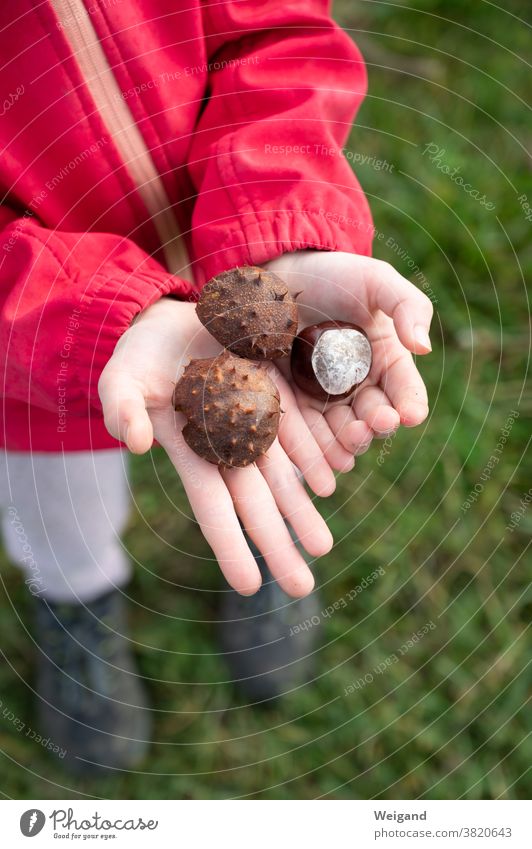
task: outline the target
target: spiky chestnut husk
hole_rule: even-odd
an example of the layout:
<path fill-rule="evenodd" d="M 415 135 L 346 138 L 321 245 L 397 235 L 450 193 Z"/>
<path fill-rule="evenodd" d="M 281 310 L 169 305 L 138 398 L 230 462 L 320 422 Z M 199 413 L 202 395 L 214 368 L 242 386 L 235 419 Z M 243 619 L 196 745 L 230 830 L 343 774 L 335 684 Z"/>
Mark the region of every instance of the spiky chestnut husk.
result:
<path fill-rule="evenodd" d="M 255 266 L 232 269 L 212 278 L 204 287 L 196 308 L 199 319 L 216 339 L 233 353 L 241 357 L 252 359 L 274 359 L 289 355 L 298 325 L 297 307 L 285 283 L 275 274 Z"/>
<path fill-rule="evenodd" d="M 291 372 L 295 383 L 308 394 L 321 401 L 333 401 L 348 397 L 365 379 L 370 370 L 372 361 L 372 350 L 367 336 L 361 328 L 353 324 L 340 321 L 326 321 L 319 324 L 307 327 L 299 333 L 294 342 L 291 355 Z"/>
<path fill-rule="evenodd" d="M 255 364 L 224 351 L 218 357 L 193 360 L 188 364 L 175 388 L 173 398 L 174 408 L 184 414 L 188 420 L 182 431 L 186 443 L 201 457 L 211 463 L 226 467 L 242 467 L 254 462 L 260 456 L 265 454 L 277 435 L 280 416 L 280 398 L 277 388 L 265 371 Z"/>

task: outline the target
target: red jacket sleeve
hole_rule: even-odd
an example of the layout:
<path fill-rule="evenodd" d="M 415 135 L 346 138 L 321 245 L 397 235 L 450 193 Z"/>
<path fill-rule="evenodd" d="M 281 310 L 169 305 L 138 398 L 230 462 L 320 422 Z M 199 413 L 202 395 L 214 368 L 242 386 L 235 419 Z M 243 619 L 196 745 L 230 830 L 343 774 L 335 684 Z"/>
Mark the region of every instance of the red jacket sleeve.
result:
<path fill-rule="evenodd" d="M 87 416 L 90 406 L 101 410 L 97 390 L 98 379 L 120 336 L 128 327 L 134 315 L 165 294 L 174 293 L 186 298 L 191 285 L 168 273 L 135 244 L 122 236 L 100 233 L 71 233 L 46 230 L 29 217 L 17 218 L 11 210 L 2 206 L 0 213 L 0 348 L 3 396 L 52 411 L 56 409 L 59 386 L 68 396 L 70 413 Z"/>
<path fill-rule="evenodd" d="M 326 0 L 225 0 L 211 0 L 203 5 L 210 84 L 208 98 L 191 146 L 189 168 L 198 196 L 193 214 L 192 243 L 198 283 L 224 269 L 241 264 L 260 264 L 284 252 L 308 247 L 370 254 L 373 229 L 368 204 L 354 175 L 341 151 L 366 88 L 366 74 L 361 56 L 349 37 L 330 19 Z"/>

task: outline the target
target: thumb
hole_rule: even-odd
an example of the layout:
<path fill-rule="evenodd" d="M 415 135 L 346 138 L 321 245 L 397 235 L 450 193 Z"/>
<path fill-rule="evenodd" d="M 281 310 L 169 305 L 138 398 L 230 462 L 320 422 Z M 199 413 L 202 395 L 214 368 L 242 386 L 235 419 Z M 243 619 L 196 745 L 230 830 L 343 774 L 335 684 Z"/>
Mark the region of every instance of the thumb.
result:
<path fill-rule="evenodd" d="M 387 263 L 376 260 L 372 260 L 367 269 L 366 278 L 366 285 L 373 308 L 378 308 L 392 318 L 399 339 L 408 350 L 416 354 L 428 354 L 431 350 L 429 331 L 434 307 L 428 297 Z"/>
<path fill-rule="evenodd" d="M 131 452 L 137 454 L 142 454 L 148 451 L 152 446 L 154 437 L 152 424 L 146 408 L 145 399 L 143 393 L 138 385 L 131 377 L 120 372 L 107 372 L 103 371 L 98 386 L 98 390 L 102 406 L 105 426 L 112 436 L 125 443 Z"/>

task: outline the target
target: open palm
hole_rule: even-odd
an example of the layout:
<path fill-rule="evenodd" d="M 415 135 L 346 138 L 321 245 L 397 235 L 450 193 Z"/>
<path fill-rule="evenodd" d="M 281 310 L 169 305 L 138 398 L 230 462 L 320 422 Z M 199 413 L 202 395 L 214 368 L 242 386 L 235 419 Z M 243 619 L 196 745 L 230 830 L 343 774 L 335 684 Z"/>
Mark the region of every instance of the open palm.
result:
<path fill-rule="evenodd" d="M 395 431 L 400 424 L 410 427 L 420 424 L 428 415 L 428 401 L 425 387 L 411 354 L 428 354 L 431 349 L 428 333 L 433 312 L 432 303 L 423 293 L 388 264 L 379 260 L 347 253 L 304 250 L 286 254 L 268 263 L 267 267 L 281 276 L 293 293 L 299 292 L 300 328 L 326 320 L 339 320 L 353 322 L 365 330 L 372 345 L 373 361 L 369 375 L 352 397 L 328 404 L 315 400 L 292 384 L 302 415 L 332 468 L 342 471 L 352 468 L 355 455 L 366 452 L 374 436 L 382 438 Z M 290 375 L 288 364 L 284 362 L 283 371 L 289 381 Z"/>
<path fill-rule="evenodd" d="M 106 426 L 111 434 L 125 443 L 132 452 L 141 454 L 149 450 L 155 438 L 167 453 L 181 479 L 194 514 L 229 583 L 241 593 L 254 593 L 261 585 L 261 575 L 243 533 L 241 523 L 266 560 L 272 574 L 290 596 L 306 595 L 313 587 L 313 576 L 284 523 L 287 518 L 307 552 L 315 558 L 324 554 L 333 546 L 331 534 L 294 470 L 294 465 L 301 470 L 311 490 L 319 496 L 330 495 L 335 486 L 334 473 L 307 427 L 289 385 L 273 364 L 263 364 L 279 389 L 283 411 L 278 436 L 264 457 L 246 468 L 222 469 L 203 460 L 190 449 L 181 434 L 185 418 L 173 409 L 171 400 L 175 382 L 190 359 L 216 356 L 222 348 L 198 320 L 193 304 L 162 298 L 141 313 L 120 339 L 100 378 L 99 390 Z"/>

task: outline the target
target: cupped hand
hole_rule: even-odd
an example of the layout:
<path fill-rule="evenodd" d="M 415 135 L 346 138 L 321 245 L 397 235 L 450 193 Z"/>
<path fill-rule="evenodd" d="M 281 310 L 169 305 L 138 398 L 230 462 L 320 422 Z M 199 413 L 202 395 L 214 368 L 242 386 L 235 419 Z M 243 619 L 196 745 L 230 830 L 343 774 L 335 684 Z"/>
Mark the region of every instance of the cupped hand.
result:
<path fill-rule="evenodd" d="M 352 397 L 324 405 L 292 385 L 302 415 L 332 468 L 346 472 L 353 467 L 353 457 L 366 451 L 374 437 L 383 438 L 393 433 L 400 424 L 410 427 L 420 424 L 429 413 L 426 388 L 411 354 L 424 355 L 431 351 L 429 332 L 433 309 L 430 299 L 388 264 L 379 260 L 347 253 L 304 250 L 284 255 L 267 263 L 267 268 L 282 277 L 293 294 L 297 293 L 301 328 L 327 320 L 340 320 L 354 323 L 364 329 L 372 345 L 373 361 L 369 375 Z M 290 372 L 286 362 L 282 371 L 290 382 Z"/>
<path fill-rule="evenodd" d="M 141 313 L 120 339 L 100 378 L 98 387 L 106 426 L 112 436 L 124 442 L 133 453 L 141 454 L 149 450 L 155 438 L 166 451 L 182 481 L 195 516 L 229 584 L 241 594 L 253 594 L 261 586 L 261 575 L 243 534 L 240 522 L 263 555 L 272 574 L 286 592 L 295 597 L 306 595 L 313 588 L 313 576 L 291 537 L 284 520 L 288 520 L 304 548 L 315 558 L 328 552 L 333 544 L 331 534 L 296 473 L 293 464 L 300 469 L 311 489 L 319 496 L 330 495 L 335 486 L 334 475 L 317 442 L 308 429 L 288 383 L 271 363 L 263 365 L 279 388 L 283 412 L 278 437 L 266 454 L 254 465 L 240 469 L 222 469 L 198 457 L 186 444 L 181 433 L 185 418 L 174 411 L 171 402 L 174 386 L 190 359 L 215 356 L 222 349 L 196 317 L 194 304 L 163 298 Z"/>

